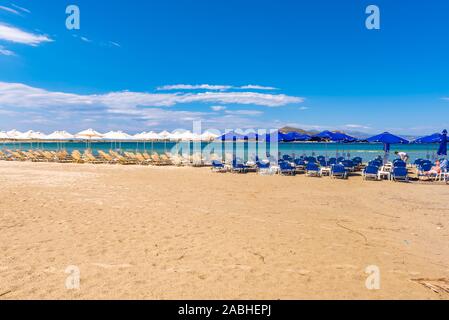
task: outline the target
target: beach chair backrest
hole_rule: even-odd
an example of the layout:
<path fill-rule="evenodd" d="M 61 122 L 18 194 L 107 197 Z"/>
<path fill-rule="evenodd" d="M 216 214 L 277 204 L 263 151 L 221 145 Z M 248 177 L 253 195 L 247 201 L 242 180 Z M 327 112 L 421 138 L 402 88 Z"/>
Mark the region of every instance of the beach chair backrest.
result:
<path fill-rule="evenodd" d="M 394 167 L 393 170 L 393 176 L 396 177 L 407 177 L 408 173 L 407 169 L 403 167 Z"/>
<path fill-rule="evenodd" d="M 325 159 L 320 159 L 318 160 L 321 166 L 326 167 L 327 165 L 327 163 Z"/>
<path fill-rule="evenodd" d="M 418 166 L 421 165 L 421 164 L 423 160 L 424 159 L 419 158 L 414 161 L 414 165 Z"/>
<path fill-rule="evenodd" d="M 74 150 L 72 153 L 72 157 L 75 155 L 79 158 L 82 156 L 79 150 Z"/>
<path fill-rule="evenodd" d="M 407 165 L 404 161 L 400 160 L 396 160 L 393 162 L 393 166 L 396 167 L 404 167 L 404 169 Z"/>
<path fill-rule="evenodd" d="M 314 162 L 309 162 L 306 167 L 306 170 L 309 171 L 319 171 L 319 169 L 318 165 Z"/>
<path fill-rule="evenodd" d="M 370 161 L 368 165 L 371 166 L 375 166 L 379 168 L 382 166 L 382 162 L 376 159 L 377 160 L 374 160 Z"/>
<path fill-rule="evenodd" d="M 314 157 L 307 157 L 306 160 L 307 161 L 310 163 L 317 163 L 317 159 Z"/>
<path fill-rule="evenodd" d="M 54 158 L 54 157 L 50 152 L 46 151 L 42 152 L 43 156 L 47 159 L 49 160 L 53 160 Z"/>
<path fill-rule="evenodd" d="M 222 168 L 224 166 L 223 163 L 217 160 L 213 160 L 212 162 L 212 166 L 216 168 Z"/>
<path fill-rule="evenodd" d="M 145 162 L 146 160 L 141 153 L 136 153 L 136 159 L 141 162 Z"/>
<path fill-rule="evenodd" d="M 72 157 L 76 160 L 81 160 L 80 154 L 76 152 L 72 152 Z"/>
<path fill-rule="evenodd" d="M 426 172 L 431 170 L 432 168 L 432 164 L 428 162 L 424 162 L 419 168 L 420 171 Z"/>
<path fill-rule="evenodd" d="M 332 171 L 334 174 L 337 173 L 345 173 L 346 171 L 345 166 L 341 164 L 336 164 L 332 166 Z"/>
<path fill-rule="evenodd" d="M 329 165 L 332 165 L 337 164 L 337 159 L 335 158 L 330 158 L 328 162 L 329 162 Z"/>
<path fill-rule="evenodd" d="M 354 164 L 352 160 L 345 160 L 341 163 L 344 167 L 349 168 L 353 168 L 354 166 Z"/>
<path fill-rule="evenodd" d="M 268 162 L 263 162 L 257 161 L 256 164 L 259 169 L 269 169 L 270 167 L 270 163 Z"/>
<path fill-rule="evenodd" d="M 284 162 L 280 162 L 280 169 L 283 170 L 292 170 L 293 168 L 290 164 L 289 162 L 283 161 Z"/>
<path fill-rule="evenodd" d="M 94 158 L 96 157 L 94 156 L 89 152 L 84 154 L 87 156 L 88 160 L 92 161 L 96 161 L 98 159 Z"/>
<path fill-rule="evenodd" d="M 379 171 L 379 167 L 370 165 L 368 165 L 365 169 L 365 174 L 376 175 L 377 175 Z"/>

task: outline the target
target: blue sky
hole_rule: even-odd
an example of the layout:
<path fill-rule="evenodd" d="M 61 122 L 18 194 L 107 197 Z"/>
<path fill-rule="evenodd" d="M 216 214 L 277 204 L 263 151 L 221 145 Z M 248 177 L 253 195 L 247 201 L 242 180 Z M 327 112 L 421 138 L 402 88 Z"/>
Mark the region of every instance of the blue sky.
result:
<path fill-rule="evenodd" d="M 0 0 L 0 130 L 38 130 L 46 132 L 63 129 L 75 131 L 91 127 L 101 131 L 124 130 L 132 132 L 181 128 L 191 129 L 193 120 L 201 120 L 204 128 L 271 128 L 290 125 L 307 129 L 335 129 L 376 133 L 387 130 L 397 133 L 418 135 L 440 131 L 449 124 L 449 61 L 449 1 L 350 1 L 220 0 L 108 1 Z M 381 14 L 381 30 L 366 30 L 365 25 L 365 8 L 372 3 L 380 7 Z M 65 9 L 68 4 L 77 4 L 81 12 L 81 30 L 67 30 Z"/>

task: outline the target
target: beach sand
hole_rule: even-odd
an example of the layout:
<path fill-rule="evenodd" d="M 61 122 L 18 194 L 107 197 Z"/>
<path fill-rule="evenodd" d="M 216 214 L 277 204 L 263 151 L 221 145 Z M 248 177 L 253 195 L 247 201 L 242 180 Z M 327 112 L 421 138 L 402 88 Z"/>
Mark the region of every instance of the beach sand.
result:
<path fill-rule="evenodd" d="M 344 181 L 321 178 L 216 174 L 205 168 L 144 167 L 6 162 L 0 163 L 0 299 L 335 299 L 448 299 L 449 275 L 449 186 L 444 185 L 367 182 L 356 176 Z M 368 290 L 365 284 L 368 274 L 364 271 L 371 265 L 378 266 L 380 273 L 380 290 Z M 80 289 L 66 290 L 66 268 L 72 265 L 80 269 Z"/>

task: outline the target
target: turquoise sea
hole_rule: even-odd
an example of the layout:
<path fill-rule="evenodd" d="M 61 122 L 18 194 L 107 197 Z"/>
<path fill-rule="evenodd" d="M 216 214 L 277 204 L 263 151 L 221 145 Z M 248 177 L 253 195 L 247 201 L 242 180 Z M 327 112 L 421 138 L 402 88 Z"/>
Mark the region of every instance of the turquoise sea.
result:
<path fill-rule="evenodd" d="M 261 143 L 256 147 L 256 143 L 239 143 L 227 142 L 195 143 L 182 142 L 178 143 L 172 142 L 111 142 L 91 142 L 88 147 L 95 153 L 98 150 L 107 151 L 111 149 L 126 151 L 145 151 L 162 153 L 166 151 L 176 153 L 192 154 L 194 152 L 198 152 L 200 147 L 206 153 L 212 153 L 221 154 L 222 149 L 226 150 L 225 153 L 236 153 L 238 157 L 247 159 L 258 151 L 260 156 L 263 152 L 264 148 L 269 149 L 270 145 L 266 146 Z M 286 154 L 298 156 L 304 155 L 311 156 L 316 156 L 323 155 L 328 157 L 343 156 L 352 158 L 358 156 L 367 161 L 376 157 L 384 154 L 382 144 L 357 143 L 298 143 L 278 143 L 278 151 L 282 155 Z M 82 151 L 87 147 L 86 142 L 72 142 L 62 143 L 50 142 L 28 143 L 6 143 L 0 144 L 0 148 L 9 149 L 19 149 L 24 150 L 37 149 L 54 150 L 65 149 L 70 152 L 76 149 Z M 394 151 L 404 151 L 408 153 L 412 161 L 418 158 L 431 159 L 436 159 L 437 144 L 408 144 L 406 145 L 392 145 L 391 148 L 390 158 L 394 158 Z M 274 149 L 272 149 L 270 154 L 275 154 Z"/>

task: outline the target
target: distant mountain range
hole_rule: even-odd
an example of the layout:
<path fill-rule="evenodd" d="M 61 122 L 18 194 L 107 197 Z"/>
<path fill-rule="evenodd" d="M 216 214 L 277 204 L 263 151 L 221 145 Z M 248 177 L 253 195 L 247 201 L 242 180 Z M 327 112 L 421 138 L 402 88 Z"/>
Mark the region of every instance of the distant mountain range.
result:
<path fill-rule="evenodd" d="M 280 129 L 278 130 L 283 133 L 296 132 L 303 134 L 314 135 L 319 133 L 319 131 L 313 130 L 306 130 L 287 126 Z M 336 130 L 332 130 L 330 131 L 344 133 L 361 140 L 366 139 L 372 136 L 374 135 L 372 134 L 363 132 L 355 131 L 346 131 Z M 416 136 L 406 135 L 402 135 L 400 136 L 410 141 L 412 141 L 420 137 Z"/>

